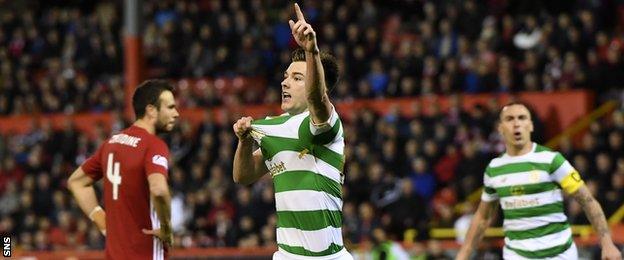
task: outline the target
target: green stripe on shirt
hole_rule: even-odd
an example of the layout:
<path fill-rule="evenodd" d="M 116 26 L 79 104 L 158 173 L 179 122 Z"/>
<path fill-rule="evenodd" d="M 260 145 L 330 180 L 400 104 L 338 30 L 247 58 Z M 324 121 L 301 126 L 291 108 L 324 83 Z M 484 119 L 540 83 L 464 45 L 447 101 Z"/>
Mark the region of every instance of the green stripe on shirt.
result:
<path fill-rule="evenodd" d="M 311 125 L 310 118 L 309 116 L 304 118 L 300 126 L 298 132 L 300 140 L 301 140 L 305 143 L 321 144 L 325 144 L 329 143 L 334 140 L 336 136 L 339 131 L 341 124 L 339 117 L 331 128 L 325 132 L 321 133 L 317 135 L 313 135 L 310 129 Z"/>
<path fill-rule="evenodd" d="M 331 226 L 339 229 L 342 225 L 342 211 L 322 210 L 313 210 L 311 211 L 277 211 L 277 227 L 284 228 L 295 228 L 300 230 L 309 231 L 320 230 Z"/>
<path fill-rule="evenodd" d="M 314 136 L 312 138 L 312 143 L 317 144 L 326 144 L 331 142 L 336 136 L 340 129 L 341 123 L 340 119 L 338 119 L 335 123 L 330 130 Z"/>
<path fill-rule="evenodd" d="M 320 145 L 313 145 L 312 148 L 311 154 L 315 156 L 316 158 L 320 159 L 337 169 L 338 171 L 343 172 L 344 164 L 345 158 L 344 160 L 344 155 L 342 155 L 324 146 Z"/>
<path fill-rule="evenodd" d="M 263 157 L 268 160 L 273 158 L 276 154 L 282 151 L 295 151 L 299 152 L 307 148 L 296 139 L 292 138 L 281 137 L 273 136 L 264 136 L 261 140 L 261 146 Z"/>
<path fill-rule="evenodd" d="M 309 171 L 289 171 L 275 175 L 273 179 L 275 192 L 281 192 L 297 190 L 304 190 L 323 191 L 337 198 L 342 198 L 341 188 L 341 184 L 323 175 Z"/>
<path fill-rule="evenodd" d="M 540 171 L 550 172 L 551 164 L 545 163 L 521 162 L 523 163 L 511 163 L 496 167 L 490 167 L 486 168 L 486 174 L 490 177 L 494 177 L 502 175 L 510 174 L 514 173 L 525 172 L 536 170 L 542 170 Z"/>
<path fill-rule="evenodd" d="M 522 256 L 529 258 L 543 258 L 554 257 L 564 252 L 572 246 L 573 240 L 571 236 L 570 237 L 566 243 L 561 245 L 556 246 L 540 250 L 532 251 L 523 250 L 514 248 L 507 246 L 505 246 L 519 255 Z"/>
<path fill-rule="evenodd" d="M 334 254 L 342 250 L 343 248 L 344 247 L 339 245 L 332 243 L 331 244 L 326 250 L 319 252 L 310 251 L 305 249 L 305 248 L 297 246 L 291 246 L 284 244 L 278 244 L 278 247 L 292 254 L 307 256 L 326 256 Z"/>
<path fill-rule="evenodd" d="M 536 143 L 535 153 L 546 152 L 552 152 L 552 150 L 544 146 L 537 144 Z"/>
<path fill-rule="evenodd" d="M 531 229 L 526 230 L 510 231 L 505 231 L 505 236 L 511 240 L 519 240 L 526 239 L 537 238 L 548 235 L 557 233 L 565 230 L 570 227 L 568 222 L 558 222 L 556 223 L 551 223 L 546 225 Z"/>
<path fill-rule="evenodd" d="M 343 171 L 344 159 L 343 155 L 339 154 L 324 146 L 320 145 L 307 145 L 296 139 L 273 136 L 264 136 L 261 141 L 262 143 L 261 148 L 264 159 L 271 159 L 278 153 L 282 151 L 293 151 L 300 152 L 306 149 L 315 157 L 331 165 L 340 171 Z"/>
<path fill-rule="evenodd" d="M 503 210 L 505 220 L 506 219 L 514 219 L 523 218 L 534 217 L 551 214 L 556 213 L 563 213 L 563 204 L 564 203 L 560 202 L 553 203 L 534 207 L 521 208 L 515 209 L 509 209 Z"/>
<path fill-rule="evenodd" d="M 557 152 L 553 159 L 553 163 L 552 161 L 551 166 L 549 173 L 551 174 L 555 172 L 566 160 L 561 154 Z"/>
<path fill-rule="evenodd" d="M 288 115 L 283 115 L 279 116 L 265 119 L 261 119 L 253 120 L 252 123 L 254 125 L 278 125 L 283 124 L 293 117 L 294 116 Z"/>
<path fill-rule="evenodd" d="M 496 188 L 496 191 L 500 197 L 516 196 L 534 194 L 552 190 L 557 189 L 559 186 L 552 182 L 544 182 L 542 183 L 531 184 L 519 185 L 507 186 Z"/>

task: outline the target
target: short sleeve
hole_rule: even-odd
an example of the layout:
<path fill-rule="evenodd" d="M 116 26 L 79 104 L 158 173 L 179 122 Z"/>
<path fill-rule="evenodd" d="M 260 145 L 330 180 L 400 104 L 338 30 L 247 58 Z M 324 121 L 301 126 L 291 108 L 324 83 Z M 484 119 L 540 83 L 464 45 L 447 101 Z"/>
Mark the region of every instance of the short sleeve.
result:
<path fill-rule="evenodd" d="M 489 202 L 494 201 L 499 199 L 499 197 L 495 189 L 491 184 L 490 179 L 486 173 L 484 173 L 484 186 L 481 198 L 482 201 Z"/>
<path fill-rule="evenodd" d="M 101 159 L 102 158 L 101 153 L 102 153 L 103 145 L 97 149 L 95 153 L 84 162 L 81 166 L 82 170 L 86 173 L 85 174 L 91 178 L 96 181 L 102 178 L 103 176 L 103 171 Z"/>
<path fill-rule="evenodd" d="M 584 183 L 578 172 L 560 153 L 556 153 L 556 154 L 551 164 L 550 173 L 551 180 L 558 183 L 565 192 L 569 194 L 576 192 Z"/>
<path fill-rule="evenodd" d="M 147 176 L 154 173 L 158 173 L 168 176 L 168 167 L 169 151 L 166 144 L 161 140 L 157 139 L 149 144 L 147 148 L 144 160 L 145 174 Z"/>
<path fill-rule="evenodd" d="M 309 132 L 305 133 L 310 135 L 312 143 L 317 144 L 326 144 L 330 143 L 338 137 L 340 133 L 341 129 L 341 122 L 338 114 L 333 105 L 332 106 L 332 111 L 329 118 L 326 122 L 317 123 L 313 122 L 312 118 L 309 119 L 308 128 Z M 306 127 L 305 125 L 301 127 Z"/>

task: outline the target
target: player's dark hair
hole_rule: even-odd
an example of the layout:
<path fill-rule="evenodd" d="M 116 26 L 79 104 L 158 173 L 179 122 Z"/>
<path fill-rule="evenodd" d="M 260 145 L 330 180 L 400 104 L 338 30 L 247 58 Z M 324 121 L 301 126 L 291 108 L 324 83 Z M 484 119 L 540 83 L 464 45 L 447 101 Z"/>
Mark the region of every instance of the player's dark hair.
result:
<path fill-rule="evenodd" d="M 324 76 L 327 88 L 329 93 L 336 86 L 339 80 L 339 70 L 336 58 L 332 55 L 327 52 L 321 51 L 320 53 L 320 57 L 324 72 Z M 305 51 L 301 48 L 296 48 L 292 53 L 292 62 L 297 62 L 301 61 L 305 62 Z"/>
<path fill-rule="evenodd" d="M 147 105 L 154 105 L 158 109 L 160 106 L 160 95 L 165 91 L 169 91 L 173 92 L 174 88 L 168 81 L 164 80 L 156 79 L 151 80 L 147 80 L 141 83 L 136 89 L 133 96 L 132 100 L 133 106 L 135 112 L 136 120 L 144 117 Z"/>

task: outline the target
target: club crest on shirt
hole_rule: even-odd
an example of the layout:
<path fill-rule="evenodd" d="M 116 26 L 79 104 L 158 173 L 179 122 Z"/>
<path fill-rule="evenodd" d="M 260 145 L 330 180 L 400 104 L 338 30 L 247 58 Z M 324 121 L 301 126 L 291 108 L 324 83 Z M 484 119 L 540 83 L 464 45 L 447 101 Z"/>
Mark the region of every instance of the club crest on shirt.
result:
<path fill-rule="evenodd" d="M 534 170 L 530 172 L 530 174 L 529 178 L 530 182 L 535 183 L 539 182 L 540 178 L 540 172 L 538 170 Z"/>

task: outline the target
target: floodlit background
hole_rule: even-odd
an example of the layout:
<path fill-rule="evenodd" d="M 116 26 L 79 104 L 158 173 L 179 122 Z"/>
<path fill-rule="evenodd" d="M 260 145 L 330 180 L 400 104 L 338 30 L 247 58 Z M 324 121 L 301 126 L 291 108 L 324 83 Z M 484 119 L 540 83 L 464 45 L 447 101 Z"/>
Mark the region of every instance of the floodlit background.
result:
<path fill-rule="evenodd" d="M 540 1 L 502 0 L 474 1 L 374 0 L 308 1 L 301 3 L 307 20 L 315 27 L 321 49 L 332 53 L 338 58 L 343 78 L 330 95 L 343 120 L 346 139 L 343 231 L 346 247 L 359 259 L 369 259 L 375 247 L 371 231 L 378 227 L 416 259 L 446 259 L 453 257 L 479 198 L 484 169 L 490 160 L 505 149 L 493 125 L 502 104 L 520 99 L 531 106 L 536 127 L 533 139 L 558 150 L 577 168 L 604 209 L 620 247 L 624 241 L 624 106 L 624 1 Z M 11 235 L 15 254 L 55 258 L 70 256 L 103 258 L 104 239 L 77 207 L 66 188 L 67 177 L 101 142 L 133 121 L 129 98 L 135 86 L 145 78 L 166 78 L 176 83 L 178 103 L 183 120 L 176 131 L 166 137 L 172 155 L 169 181 L 174 195 L 172 206 L 175 242 L 171 257 L 266 259 L 276 250 L 274 196 L 269 176 L 248 187 L 233 184 L 231 174 L 236 141 L 230 125 L 243 114 L 256 118 L 279 113 L 280 83 L 295 45 L 287 23 L 293 12 L 290 0 L 116 1 L 20 1 L 0 0 L 0 233 Z M 566 201 L 566 209 L 582 257 L 592 257 L 601 251 L 581 208 L 575 201 Z M 480 257 L 501 257 L 502 230 L 494 228 L 484 241 Z M 500 216 L 494 226 L 501 227 Z"/>

